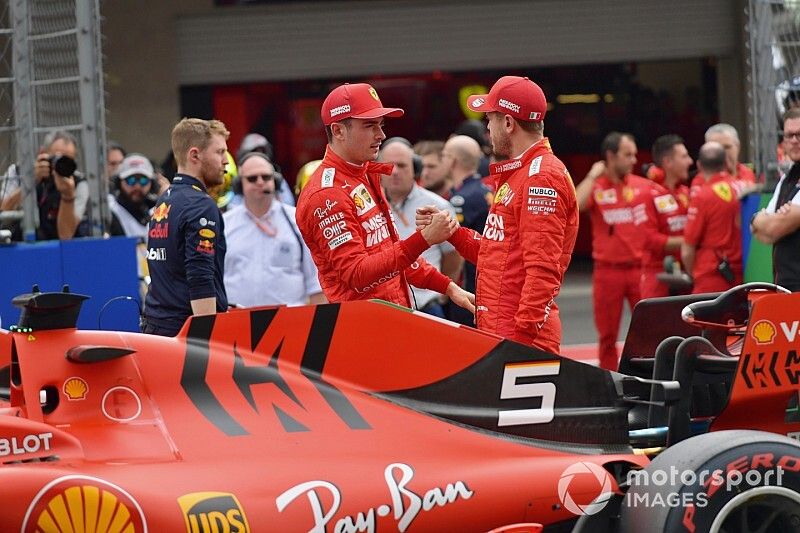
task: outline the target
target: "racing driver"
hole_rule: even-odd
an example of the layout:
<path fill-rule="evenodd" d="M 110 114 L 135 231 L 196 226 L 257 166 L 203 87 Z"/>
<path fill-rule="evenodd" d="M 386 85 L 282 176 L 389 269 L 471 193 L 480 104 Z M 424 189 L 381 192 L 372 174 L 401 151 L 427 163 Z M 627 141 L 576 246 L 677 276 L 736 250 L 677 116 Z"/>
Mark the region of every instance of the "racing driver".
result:
<path fill-rule="evenodd" d="M 411 294 L 408 284 L 446 294 L 453 302 L 474 312 L 474 295 L 465 291 L 419 256 L 424 250 L 447 239 L 458 225 L 446 212 L 433 216 L 429 226 L 401 241 L 391 219 L 391 212 L 381 188 L 381 176 L 391 174 L 393 165 L 375 162 L 381 143 L 386 137 L 383 131 L 383 116 L 398 117 L 403 115 L 403 109 L 383 107 L 375 89 L 366 83 L 341 85 L 333 90 L 323 102 L 321 113 L 329 143 L 322 163 L 311 176 L 297 202 L 297 223 L 319 272 L 320 284 L 327 299 L 332 302 L 378 298 L 411 308 Z"/>
<path fill-rule="evenodd" d="M 561 329 L 558 309 L 555 302 L 575 244 L 578 226 L 578 212 L 573 181 L 563 163 L 555 156 L 543 131 L 543 122 L 547 105 L 544 93 L 539 86 L 528 78 L 506 75 L 497 81 L 487 95 L 473 95 L 468 100 L 468 106 L 474 111 L 487 113 L 488 127 L 493 150 L 498 159 L 508 159 L 492 165 L 490 179 L 496 192 L 482 236 L 470 229 L 460 227 L 449 240 L 467 260 L 477 264 L 476 317 L 478 328 L 557 354 L 560 350 Z M 418 210 L 417 227 L 424 227 L 433 219 L 435 209 L 426 207 Z"/>

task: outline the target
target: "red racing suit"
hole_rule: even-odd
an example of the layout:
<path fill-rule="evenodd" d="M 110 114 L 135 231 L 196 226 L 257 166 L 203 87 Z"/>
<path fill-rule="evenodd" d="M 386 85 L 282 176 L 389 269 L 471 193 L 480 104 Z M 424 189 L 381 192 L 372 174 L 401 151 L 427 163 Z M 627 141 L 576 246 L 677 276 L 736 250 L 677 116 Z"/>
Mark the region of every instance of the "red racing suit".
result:
<path fill-rule="evenodd" d="M 451 280 L 418 256 L 430 246 L 418 230 L 405 240 L 400 240 L 391 218 L 391 212 L 380 185 L 381 175 L 391 173 L 393 165 L 369 162 L 359 166 L 346 162 L 328 147 L 323 161 L 310 178 L 298 200 L 296 214 L 298 226 L 318 269 L 320 284 L 327 299 L 331 302 L 371 299 L 381 299 L 411 308 L 409 282 L 418 287 L 445 293 Z"/>
<path fill-rule="evenodd" d="M 743 273 L 742 256 L 740 203 L 730 175 L 724 172 L 712 176 L 708 181 L 691 188 L 687 222 L 684 233 L 685 243 L 696 247 L 696 252 L 693 273 L 694 283 L 693 294 L 724 291 L 742 282 Z M 732 282 L 726 280 L 718 270 L 718 266 L 723 258 L 727 261 L 734 278 Z"/>
<path fill-rule="evenodd" d="M 651 197 L 645 201 L 646 220 L 641 228 L 644 232 L 645 237 L 642 255 L 642 270 L 640 288 L 640 295 L 642 299 L 669 295 L 669 286 L 657 280 L 657 274 L 663 271 L 663 261 L 667 254 L 665 248 L 668 237 L 673 236 L 682 236 L 686 222 L 689 198 L 689 188 L 682 184 L 671 190 L 662 184 L 651 182 L 650 187 Z M 670 253 L 679 259 L 680 249 Z"/>
<path fill-rule="evenodd" d="M 476 321 L 479 328 L 555 354 L 560 353 L 561 326 L 555 299 L 559 292 L 564 273 L 569 265 L 577 234 L 578 214 L 574 185 L 566 167 L 553 153 L 547 139 L 543 138 L 529 148 L 518 158 L 491 165 L 495 194 L 482 236 L 473 230 L 462 227 L 449 239 L 466 260 L 477 264 L 476 301 Z"/>

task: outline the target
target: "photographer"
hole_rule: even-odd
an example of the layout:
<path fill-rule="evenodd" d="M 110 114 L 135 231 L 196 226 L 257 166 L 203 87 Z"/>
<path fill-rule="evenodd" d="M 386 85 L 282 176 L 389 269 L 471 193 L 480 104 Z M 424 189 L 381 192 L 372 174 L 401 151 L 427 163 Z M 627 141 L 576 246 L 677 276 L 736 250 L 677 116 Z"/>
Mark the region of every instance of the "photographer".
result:
<path fill-rule="evenodd" d="M 88 182 L 76 171 L 75 159 L 77 151 L 77 139 L 66 131 L 56 131 L 47 135 L 44 142 L 43 150 L 37 157 L 35 168 L 37 203 L 39 211 L 39 224 L 37 235 L 37 240 L 63 239 L 63 240 L 91 235 L 90 226 L 86 216 L 89 194 Z"/>

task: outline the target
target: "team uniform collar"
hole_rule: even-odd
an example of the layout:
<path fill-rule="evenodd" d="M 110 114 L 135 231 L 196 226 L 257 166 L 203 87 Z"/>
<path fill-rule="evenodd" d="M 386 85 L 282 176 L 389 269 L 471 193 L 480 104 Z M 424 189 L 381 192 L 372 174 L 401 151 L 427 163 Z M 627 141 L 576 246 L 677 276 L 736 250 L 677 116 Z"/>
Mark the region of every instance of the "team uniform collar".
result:
<path fill-rule="evenodd" d="M 204 183 L 195 177 L 191 176 L 187 174 L 177 173 L 173 179 L 172 185 L 181 185 L 194 186 L 200 188 L 202 191 L 207 193 L 207 189 Z"/>
<path fill-rule="evenodd" d="M 325 155 L 324 162 L 328 163 L 347 176 L 360 179 L 365 179 L 364 176 L 372 174 L 387 175 L 392 173 L 394 165 L 390 163 L 382 163 L 370 161 L 360 165 L 351 163 L 345 160 L 340 156 L 328 144 Z"/>

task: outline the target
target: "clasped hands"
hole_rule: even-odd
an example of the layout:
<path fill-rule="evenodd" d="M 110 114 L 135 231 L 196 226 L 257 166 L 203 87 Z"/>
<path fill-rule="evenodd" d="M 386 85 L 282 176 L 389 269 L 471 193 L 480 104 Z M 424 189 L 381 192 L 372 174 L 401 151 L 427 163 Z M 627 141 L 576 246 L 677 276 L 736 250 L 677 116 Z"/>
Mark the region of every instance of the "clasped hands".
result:
<path fill-rule="evenodd" d="M 447 240 L 456 232 L 459 227 L 458 222 L 454 219 L 449 211 L 443 211 L 432 205 L 429 205 L 417 208 L 415 217 L 416 229 L 421 232 L 426 241 L 431 245 L 438 244 Z"/>

